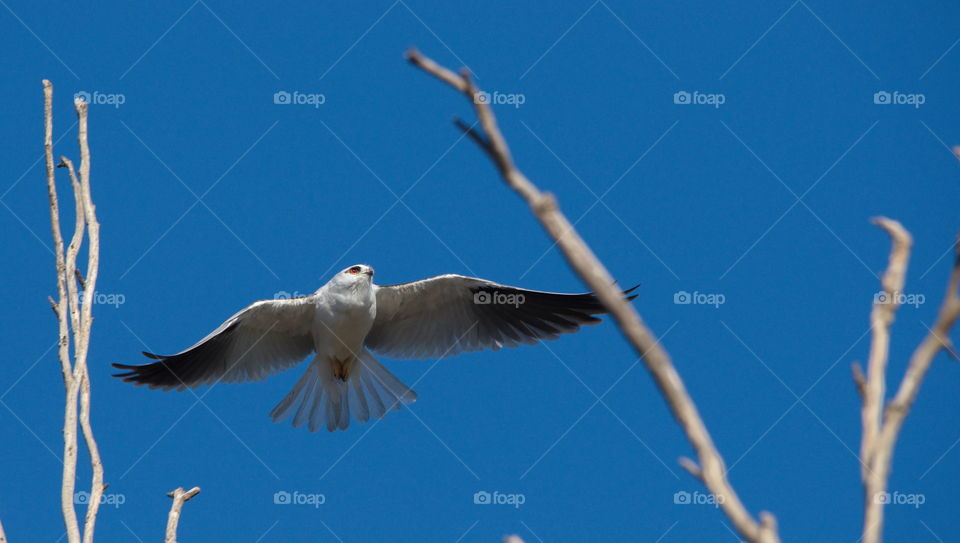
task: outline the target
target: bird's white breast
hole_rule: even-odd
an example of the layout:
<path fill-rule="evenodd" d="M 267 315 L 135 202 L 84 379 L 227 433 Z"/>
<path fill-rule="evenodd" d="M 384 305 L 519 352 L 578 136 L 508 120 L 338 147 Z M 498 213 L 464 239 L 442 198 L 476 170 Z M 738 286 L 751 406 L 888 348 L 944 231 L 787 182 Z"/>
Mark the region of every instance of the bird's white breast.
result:
<path fill-rule="evenodd" d="M 364 341 L 372 326 L 376 315 L 376 299 L 372 288 L 362 288 L 338 290 L 332 289 L 322 292 L 317 306 L 314 330 L 314 341 L 318 354 L 324 354 L 341 361 L 347 361 L 362 352 Z"/>

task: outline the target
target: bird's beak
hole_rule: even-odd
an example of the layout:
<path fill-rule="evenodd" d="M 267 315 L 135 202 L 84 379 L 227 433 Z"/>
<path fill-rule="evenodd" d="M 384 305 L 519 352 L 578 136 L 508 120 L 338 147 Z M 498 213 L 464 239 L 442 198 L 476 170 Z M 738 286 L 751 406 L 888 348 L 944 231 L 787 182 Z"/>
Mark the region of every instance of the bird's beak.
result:
<path fill-rule="evenodd" d="M 371 278 L 372 278 L 374 274 L 374 270 L 371 269 L 365 272 L 364 273 L 370 277 Z"/>

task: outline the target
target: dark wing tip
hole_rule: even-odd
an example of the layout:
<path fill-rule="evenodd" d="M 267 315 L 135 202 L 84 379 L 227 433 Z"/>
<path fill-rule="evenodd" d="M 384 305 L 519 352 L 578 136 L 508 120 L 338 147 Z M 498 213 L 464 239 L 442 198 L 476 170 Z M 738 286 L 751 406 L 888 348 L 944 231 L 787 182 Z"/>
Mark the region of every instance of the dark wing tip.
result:
<path fill-rule="evenodd" d="M 123 364 L 117 363 L 112 363 L 111 366 L 118 369 L 127 371 L 112 374 L 112 377 L 120 378 L 125 382 L 133 382 L 138 385 L 143 384 L 138 378 L 141 374 L 141 369 L 145 366 Z"/>
<path fill-rule="evenodd" d="M 142 351 L 142 353 L 145 357 L 156 360 L 160 360 L 162 359 L 169 358 L 168 356 L 153 354 L 155 353 L 151 353 L 144 351 Z"/>
<path fill-rule="evenodd" d="M 175 388 L 184 389 L 184 384 L 173 372 L 161 358 L 161 361 L 142 365 L 132 365 L 116 363 L 110 364 L 115 368 L 126 371 L 112 374 L 112 376 L 120 379 L 124 382 L 132 383 L 136 386 L 141 386 L 145 385 L 151 389 L 161 388 L 165 390 L 169 390 Z"/>
<path fill-rule="evenodd" d="M 637 298 L 638 294 L 631 294 L 643 284 L 639 283 L 634 286 L 630 288 L 623 291 L 623 295 L 625 296 L 627 301 L 631 301 Z"/>
<path fill-rule="evenodd" d="M 639 288 L 642 284 L 643 283 L 638 283 L 632 287 L 623 291 L 623 294 L 629 294 L 633 292 Z"/>

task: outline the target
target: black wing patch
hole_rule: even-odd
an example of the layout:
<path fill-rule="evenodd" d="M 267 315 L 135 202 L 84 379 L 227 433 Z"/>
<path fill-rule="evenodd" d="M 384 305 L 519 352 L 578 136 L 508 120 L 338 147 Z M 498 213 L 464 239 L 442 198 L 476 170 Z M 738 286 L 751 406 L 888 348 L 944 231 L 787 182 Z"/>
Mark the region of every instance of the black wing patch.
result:
<path fill-rule="evenodd" d="M 191 388 L 215 380 L 215 376 L 226 375 L 231 368 L 225 366 L 227 359 L 223 354 L 228 350 L 232 333 L 236 330 L 238 323 L 234 322 L 221 332 L 189 350 L 175 355 L 162 355 L 146 352 L 141 354 L 158 362 L 142 365 L 111 364 L 115 368 L 128 371 L 112 375 L 137 386 L 145 385 L 152 389 L 160 388 L 164 390 Z M 235 365 L 240 361 L 234 361 Z"/>
<path fill-rule="evenodd" d="M 594 315 L 607 314 L 606 309 L 594 293 L 572 294 L 563 294 L 535 291 L 497 285 L 483 285 L 470 288 L 479 313 L 485 317 L 478 324 L 498 331 L 517 342 L 530 343 L 524 340 L 540 337 L 551 337 L 576 331 L 580 326 L 596 324 L 602 320 Z M 629 302 L 638 296 L 631 293 L 640 286 L 637 285 L 622 292 Z"/>

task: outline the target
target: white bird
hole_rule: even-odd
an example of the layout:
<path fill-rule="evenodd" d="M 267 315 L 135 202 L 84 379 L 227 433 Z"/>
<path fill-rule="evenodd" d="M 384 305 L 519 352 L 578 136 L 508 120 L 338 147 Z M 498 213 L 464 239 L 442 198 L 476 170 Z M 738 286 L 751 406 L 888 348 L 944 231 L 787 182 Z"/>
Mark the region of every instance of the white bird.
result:
<path fill-rule="evenodd" d="M 112 365 L 127 372 L 114 374 L 125 381 L 154 388 L 182 390 L 222 382 L 259 381 L 276 372 L 288 369 L 315 353 L 309 367 L 290 392 L 269 414 L 276 423 L 293 414 L 293 427 L 307 426 L 311 432 L 325 425 L 328 431 L 347 428 L 352 417 L 362 423 L 417 400 L 417 395 L 377 361 L 368 349 L 394 358 L 440 358 L 467 352 L 538 343 L 601 321 L 594 316 L 607 312 L 594 294 L 564 294 L 526 290 L 476 278 L 449 274 L 404 284 L 381 286 L 373 284 L 374 269 L 366 265 L 354 265 L 340 272 L 313 294 L 296 298 L 258 301 L 237 313 L 192 347 L 173 355 L 142 354 L 157 361 L 146 365 Z"/>

